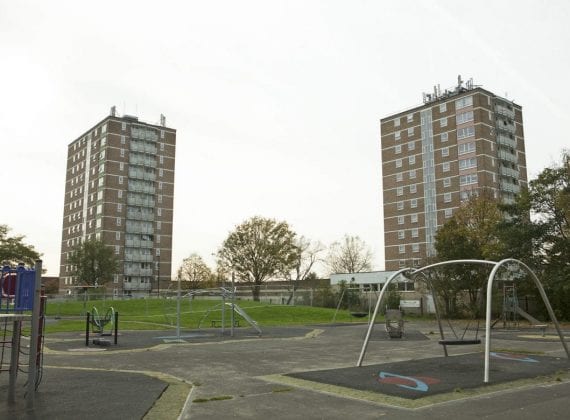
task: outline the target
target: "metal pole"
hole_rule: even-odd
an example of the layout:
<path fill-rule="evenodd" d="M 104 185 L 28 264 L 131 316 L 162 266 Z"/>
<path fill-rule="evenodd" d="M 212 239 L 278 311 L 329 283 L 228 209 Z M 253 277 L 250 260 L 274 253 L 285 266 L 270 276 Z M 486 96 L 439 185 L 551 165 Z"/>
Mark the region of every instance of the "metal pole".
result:
<path fill-rule="evenodd" d="M 114 317 L 115 315 L 114 324 L 114 344 L 117 345 L 118 337 L 118 331 L 119 313 L 117 312 L 115 312 Z"/>
<path fill-rule="evenodd" d="M 232 274 L 232 278 L 231 276 L 232 284 L 231 307 L 231 337 L 235 336 L 234 335 L 235 312 L 235 275 L 233 271 Z"/>
<path fill-rule="evenodd" d="M 177 326 L 176 328 L 177 340 L 180 340 L 180 318 L 181 307 L 180 309 L 181 303 L 181 280 L 180 276 L 178 276 L 177 295 Z"/>
<path fill-rule="evenodd" d="M 374 323 L 386 290 L 390 283 L 398 276 L 402 273 L 411 270 L 410 268 L 406 268 L 398 271 L 391 276 L 386 282 L 381 290 L 380 295 L 375 306 L 374 312 L 372 318 L 370 319 L 368 328 L 364 342 L 361 351 L 357 364 L 357 367 L 361 367 L 367 348 L 368 344 L 374 325 Z"/>
<path fill-rule="evenodd" d="M 86 315 L 86 319 L 85 336 L 85 346 L 89 346 L 89 335 L 90 327 L 89 329 L 90 319 L 90 314 L 89 311 Z"/>
<path fill-rule="evenodd" d="M 39 338 L 40 307 L 41 293 L 41 284 L 42 262 L 41 260 L 37 260 L 35 264 L 35 268 L 34 301 L 32 311 L 32 321 L 30 339 L 30 344 L 28 370 L 28 384 L 26 402 L 27 409 L 30 409 L 34 407 L 36 379 L 38 364 L 38 357 L 37 357 Z"/>

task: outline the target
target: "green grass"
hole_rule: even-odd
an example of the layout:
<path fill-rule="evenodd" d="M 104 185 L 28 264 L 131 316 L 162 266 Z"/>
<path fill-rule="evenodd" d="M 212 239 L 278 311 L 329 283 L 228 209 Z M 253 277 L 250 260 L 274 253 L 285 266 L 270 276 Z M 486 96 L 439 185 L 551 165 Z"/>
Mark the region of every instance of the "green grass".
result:
<path fill-rule="evenodd" d="M 46 325 L 47 333 L 85 330 L 85 312 L 91 312 L 95 306 L 100 316 L 104 317 L 110 307 L 119 313 L 119 330 L 156 330 L 173 328 L 176 324 L 177 299 L 167 299 L 149 298 L 147 299 L 113 300 L 67 301 L 47 301 L 46 314 L 49 321 Z M 235 303 L 245 310 L 249 316 L 257 322 L 261 327 L 268 326 L 305 325 L 310 324 L 331 323 L 336 309 L 304 306 L 291 306 L 279 305 L 243 300 L 239 300 Z M 180 303 L 181 321 L 181 328 L 196 329 L 201 321 L 201 327 L 210 327 L 212 320 L 220 321 L 222 316 L 220 307 L 221 299 L 196 299 L 191 301 L 187 298 L 183 298 Z M 336 317 L 336 322 L 367 322 L 367 318 L 354 319 L 347 310 L 340 310 Z M 229 328 L 230 311 L 228 306 L 225 315 L 226 323 Z M 240 326 L 247 326 L 247 322 L 236 314 Z"/>

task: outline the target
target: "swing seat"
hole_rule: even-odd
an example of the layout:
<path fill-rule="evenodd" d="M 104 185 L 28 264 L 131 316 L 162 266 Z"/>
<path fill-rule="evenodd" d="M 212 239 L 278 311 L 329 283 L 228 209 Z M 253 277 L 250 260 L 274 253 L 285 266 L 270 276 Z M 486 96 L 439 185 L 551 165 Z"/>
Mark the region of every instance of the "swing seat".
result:
<path fill-rule="evenodd" d="M 350 315 L 356 318 L 362 318 L 368 316 L 368 313 L 364 312 L 350 312 Z"/>
<path fill-rule="evenodd" d="M 451 340 L 439 340 L 438 343 L 442 345 L 472 345 L 481 344 L 481 340 L 479 339 L 472 339 L 462 340 L 456 339 L 458 340 L 453 340 L 449 339 Z"/>

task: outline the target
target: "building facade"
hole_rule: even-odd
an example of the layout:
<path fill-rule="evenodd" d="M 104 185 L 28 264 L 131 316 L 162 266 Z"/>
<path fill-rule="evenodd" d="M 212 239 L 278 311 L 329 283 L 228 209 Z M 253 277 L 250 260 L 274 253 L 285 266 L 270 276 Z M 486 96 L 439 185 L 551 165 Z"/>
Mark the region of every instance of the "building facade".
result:
<path fill-rule="evenodd" d="M 162 283 L 168 284 L 171 278 L 172 252 L 172 233 L 176 129 L 166 127 L 164 115 L 158 125 L 141 122 L 135 117 L 126 115 L 118 116 L 113 106 L 109 115 L 69 144 L 68 148 L 60 265 L 60 290 L 65 291 L 81 285 L 82 281 L 73 275 L 73 268 L 68 261 L 69 254 L 79 244 L 91 239 L 100 240 L 113 249 L 120 262 L 119 271 L 105 286 L 116 295 L 141 295 L 159 291 Z"/>
<path fill-rule="evenodd" d="M 386 270 L 397 270 L 404 267 L 420 266 L 427 258 L 435 256 L 434 242 L 437 229 L 444 224 L 470 195 L 485 190 L 494 197 L 505 202 L 512 202 L 522 186 L 527 184 L 527 175 L 522 114 L 521 106 L 473 84 L 470 80 L 465 86 L 459 77 L 455 88 L 442 92 L 435 86 L 433 94 L 424 94 L 424 104 L 419 106 L 381 119 L 381 135 L 385 255 Z"/>

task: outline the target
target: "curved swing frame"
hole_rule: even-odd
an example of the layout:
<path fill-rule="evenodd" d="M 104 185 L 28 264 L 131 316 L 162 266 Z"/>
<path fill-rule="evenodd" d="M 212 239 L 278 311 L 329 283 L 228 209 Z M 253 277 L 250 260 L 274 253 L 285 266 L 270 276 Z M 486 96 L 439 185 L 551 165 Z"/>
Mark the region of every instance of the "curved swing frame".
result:
<path fill-rule="evenodd" d="M 485 353 L 484 376 L 483 383 L 489 383 L 490 356 L 491 338 L 491 318 L 492 286 L 499 269 L 503 266 L 514 263 L 517 264 L 529 273 L 535 284 L 544 303 L 551 320 L 555 327 L 563 347 L 569 360 L 570 358 L 570 352 L 564 339 L 560 326 L 540 281 L 533 271 L 525 264 L 519 260 L 508 258 L 498 262 L 483 260 L 475 260 L 471 259 L 446 261 L 433 264 L 418 269 L 406 268 L 396 271 L 386 282 L 383 287 L 376 303 L 374 312 L 371 318 L 356 367 L 361 367 L 380 306 L 390 283 L 396 279 L 400 274 L 419 274 L 432 268 L 445 265 L 469 263 L 487 265 L 494 266 L 487 280 L 486 310 Z M 439 326 L 441 331 L 441 324 L 439 320 L 439 316 L 436 310 L 436 315 L 438 319 Z"/>

